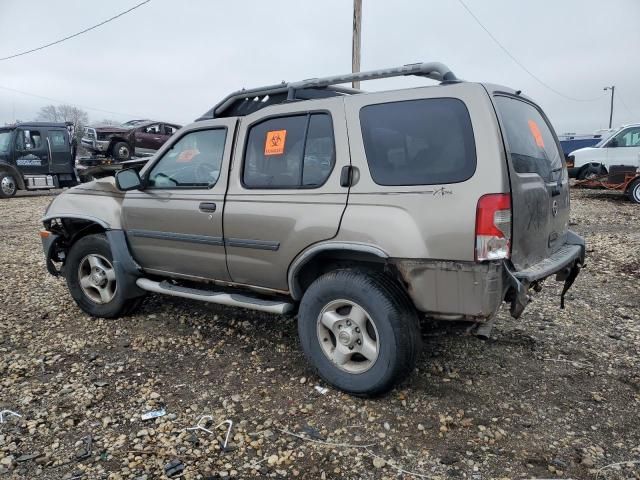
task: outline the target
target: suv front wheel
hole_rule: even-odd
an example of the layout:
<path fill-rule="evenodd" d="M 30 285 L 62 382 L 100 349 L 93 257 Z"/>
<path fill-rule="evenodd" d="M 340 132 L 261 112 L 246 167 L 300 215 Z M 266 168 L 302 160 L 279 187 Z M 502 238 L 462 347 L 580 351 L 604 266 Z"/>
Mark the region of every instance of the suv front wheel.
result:
<path fill-rule="evenodd" d="M 319 375 L 329 383 L 346 392 L 357 395 L 374 395 L 386 392 L 403 379 L 413 370 L 420 348 L 420 329 L 416 311 L 404 292 L 398 285 L 385 275 L 357 270 L 337 270 L 326 274 L 314 281 L 303 296 L 298 315 L 298 330 L 303 352 Z"/>
<path fill-rule="evenodd" d="M 128 314 L 141 303 L 142 297 L 134 298 L 127 298 L 123 288 L 119 288 L 119 279 L 113 264 L 113 259 L 109 243 L 105 235 L 101 234 L 94 234 L 82 238 L 73 245 L 69 253 L 64 269 L 66 281 L 71 295 L 79 307 L 91 316 L 107 318 L 114 318 Z"/>

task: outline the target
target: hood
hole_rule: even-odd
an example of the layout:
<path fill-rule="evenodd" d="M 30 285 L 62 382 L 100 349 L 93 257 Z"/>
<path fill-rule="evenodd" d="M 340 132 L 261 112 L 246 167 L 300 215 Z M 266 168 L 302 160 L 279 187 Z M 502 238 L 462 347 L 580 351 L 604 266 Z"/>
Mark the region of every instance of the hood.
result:
<path fill-rule="evenodd" d="M 115 178 L 111 176 L 102 178 L 85 183 L 83 183 L 67 190 L 66 194 L 100 194 L 121 195 L 125 194 L 116 188 L 115 182 Z"/>
<path fill-rule="evenodd" d="M 127 132 L 131 129 L 114 126 L 105 126 L 101 127 L 90 127 L 95 129 L 97 131 L 95 132 L 108 133 L 122 133 Z"/>
<path fill-rule="evenodd" d="M 570 155 L 574 155 L 578 154 L 579 155 L 584 153 L 596 151 L 600 150 L 599 148 L 593 147 L 585 147 L 573 151 L 568 154 Z"/>

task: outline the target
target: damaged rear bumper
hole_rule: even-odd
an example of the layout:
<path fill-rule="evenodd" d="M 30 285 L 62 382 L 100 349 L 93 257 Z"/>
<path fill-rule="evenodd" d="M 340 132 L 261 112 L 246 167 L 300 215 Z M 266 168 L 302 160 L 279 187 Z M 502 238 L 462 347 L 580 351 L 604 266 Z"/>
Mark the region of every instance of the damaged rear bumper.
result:
<path fill-rule="evenodd" d="M 565 283 L 561 299 L 574 281 L 584 263 L 585 245 L 583 238 L 569 230 L 566 242 L 560 249 L 548 258 L 526 270 L 516 271 L 510 261 L 479 262 L 406 259 L 389 259 L 402 278 L 408 293 L 416 308 L 430 317 L 449 320 L 487 321 L 495 315 L 504 300 L 511 304 L 511 314 L 515 319 L 520 316 L 529 302 L 529 287 L 536 287 L 538 282 L 552 275 Z"/>
<path fill-rule="evenodd" d="M 512 288 L 510 300 L 511 304 L 511 315 L 517 319 L 522 313 L 528 302 L 528 290 L 531 285 L 552 275 L 556 275 L 556 280 L 566 282 L 561 295 L 561 308 L 564 308 L 564 296 L 572 285 L 584 264 L 585 254 L 585 242 L 583 238 L 570 230 L 567 235 L 567 241 L 563 246 L 549 257 L 525 270 L 515 271 L 505 262 L 505 273 L 507 282 Z"/>

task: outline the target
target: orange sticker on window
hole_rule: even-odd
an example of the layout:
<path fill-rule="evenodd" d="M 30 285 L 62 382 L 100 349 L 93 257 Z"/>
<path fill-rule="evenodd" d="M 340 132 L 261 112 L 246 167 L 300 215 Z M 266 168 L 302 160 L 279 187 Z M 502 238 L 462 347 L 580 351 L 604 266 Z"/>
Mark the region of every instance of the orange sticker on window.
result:
<path fill-rule="evenodd" d="M 265 156 L 276 155 L 280 155 L 284 153 L 286 138 L 287 130 L 279 130 L 275 131 L 268 131 L 266 135 L 264 154 Z"/>
<path fill-rule="evenodd" d="M 544 148 L 544 141 L 542 135 L 538 126 L 536 122 L 532 120 L 528 120 L 528 125 L 531 132 L 533 136 L 537 146 L 541 147 L 539 148 Z"/>
<path fill-rule="evenodd" d="M 179 155 L 177 161 L 179 163 L 187 163 L 192 161 L 194 157 L 200 153 L 197 149 L 189 149 L 182 151 Z"/>

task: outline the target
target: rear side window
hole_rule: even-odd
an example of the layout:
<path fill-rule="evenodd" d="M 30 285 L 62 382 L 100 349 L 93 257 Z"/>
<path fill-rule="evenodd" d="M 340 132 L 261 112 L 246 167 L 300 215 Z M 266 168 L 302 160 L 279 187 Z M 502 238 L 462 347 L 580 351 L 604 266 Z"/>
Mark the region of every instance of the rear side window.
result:
<path fill-rule="evenodd" d="M 56 150 L 60 150 L 65 148 L 68 144 L 64 131 L 53 131 L 49 130 L 49 137 L 51 144 L 52 149 Z"/>
<path fill-rule="evenodd" d="M 249 131 L 243 171 L 243 185 L 248 188 L 280 188 L 284 189 L 315 188 L 324 184 L 333 169 L 335 154 L 333 130 L 330 115 L 323 113 L 272 118 L 251 127 Z"/>
<path fill-rule="evenodd" d="M 439 98 L 397 102 L 366 106 L 360 110 L 360 120 L 366 156 L 373 180 L 380 185 L 426 185 L 455 183 L 467 180 L 474 174 L 477 162 L 473 132 L 468 111 L 462 100 L 449 98 Z"/>
<path fill-rule="evenodd" d="M 559 150 L 554 136 L 549 126 L 538 110 L 532 105 L 521 100 L 503 96 L 495 96 L 495 103 L 503 125 L 507 148 L 510 153 L 513 169 L 519 173 L 536 173 L 544 179 L 551 179 L 553 173 L 562 170 L 562 156 Z"/>

